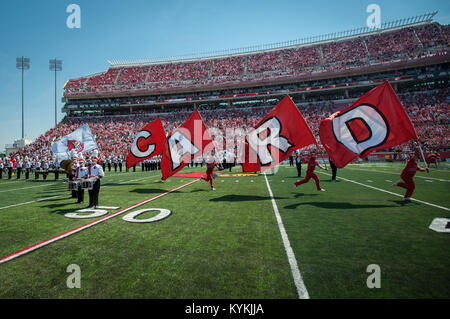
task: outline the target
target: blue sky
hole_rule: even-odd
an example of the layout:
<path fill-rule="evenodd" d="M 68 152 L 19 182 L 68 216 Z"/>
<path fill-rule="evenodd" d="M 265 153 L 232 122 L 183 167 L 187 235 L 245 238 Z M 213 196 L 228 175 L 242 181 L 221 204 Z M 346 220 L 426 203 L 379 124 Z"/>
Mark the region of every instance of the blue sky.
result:
<path fill-rule="evenodd" d="M 49 71 L 49 58 L 63 59 L 63 71 L 58 73 L 58 122 L 63 118 L 61 98 L 63 85 L 68 79 L 104 71 L 108 68 L 107 59 L 153 58 L 251 46 L 290 40 L 365 26 L 368 15 L 365 10 L 369 4 L 378 4 L 381 9 L 381 23 L 435 11 L 440 11 L 434 19 L 442 24 L 450 24 L 450 2 L 446 0 L 399 0 L 393 1 L 383 0 L 321 1 L 279 0 L 275 1 L 231 0 L 224 1 L 208 0 L 177 0 L 154 1 L 146 0 L 113 1 L 95 0 L 71 0 L 29 1 L 2 1 L 0 10 L 0 152 L 4 150 L 4 146 L 21 137 L 21 72 L 15 68 L 15 58 L 23 55 L 31 59 L 31 69 L 25 72 L 25 138 L 34 139 L 54 125 L 54 74 Z M 69 29 L 66 25 L 67 16 L 66 9 L 69 4 L 78 4 L 81 9 L 81 29 Z"/>

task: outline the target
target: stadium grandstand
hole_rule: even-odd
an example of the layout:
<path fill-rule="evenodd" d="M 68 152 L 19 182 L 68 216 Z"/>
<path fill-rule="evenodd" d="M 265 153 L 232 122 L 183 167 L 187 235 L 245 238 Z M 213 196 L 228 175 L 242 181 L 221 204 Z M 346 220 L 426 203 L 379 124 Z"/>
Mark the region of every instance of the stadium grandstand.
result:
<path fill-rule="evenodd" d="M 383 24 L 380 29 L 361 28 L 353 30 L 281 43 L 195 55 L 131 61 L 109 61 L 110 67 L 104 72 L 69 80 L 64 84 L 63 111 L 67 114 L 59 124 L 42 135 L 33 143 L 19 151 L 18 156 L 51 156 L 50 144 L 73 131 L 84 123 L 88 123 L 96 137 L 101 157 L 120 156 L 125 157 L 137 131 L 149 121 L 158 117 L 162 119 L 167 133 L 181 124 L 194 109 L 199 109 L 208 127 L 220 129 L 230 127 L 251 128 L 275 105 L 286 95 L 290 95 L 317 136 L 319 123 L 324 118 L 349 105 L 372 88 L 388 80 L 396 91 L 411 117 L 426 152 L 440 152 L 444 159 L 450 157 L 449 126 L 449 98 L 448 93 L 450 27 L 433 21 L 434 13 Z M 401 151 L 404 146 L 390 151 Z"/>

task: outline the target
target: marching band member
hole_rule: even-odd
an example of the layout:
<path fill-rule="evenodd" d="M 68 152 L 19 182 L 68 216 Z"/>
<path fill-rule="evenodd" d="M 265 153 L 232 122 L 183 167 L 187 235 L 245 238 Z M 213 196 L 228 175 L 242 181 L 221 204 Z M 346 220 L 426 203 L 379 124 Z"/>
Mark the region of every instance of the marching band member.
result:
<path fill-rule="evenodd" d="M 44 158 L 43 165 L 42 164 L 43 172 L 43 178 L 45 181 L 48 175 L 49 164 L 46 158 Z"/>
<path fill-rule="evenodd" d="M 41 161 L 40 163 L 39 159 L 36 159 L 34 164 L 35 174 L 35 180 L 38 180 L 39 178 L 39 173 L 41 165 Z"/>
<path fill-rule="evenodd" d="M 95 158 L 99 164 L 100 162 L 98 156 L 98 151 L 99 150 L 95 149 L 92 151 L 91 158 L 91 159 Z"/>
<path fill-rule="evenodd" d="M 76 170 L 78 167 L 78 156 L 74 155 L 73 154 L 72 159 L 74 162 L 73 168 L 70 174 L 68 174 L 68 179 L 69 181 L 73 181 L 75 178 Z M 77 192 L 76 190 L 72 190 L 72 194 L 71 197 L 74 198 L 78 198 Z"/>
<path fill-rule="evenodd" d="M 114 172 L 117 172 L 118 164 L 118 160 L 116 156 L 114 156 L 113 159 Z"/>
<path fill-rule="evenodd" d="M 32 165 L 30 160 L 28 159 L 26 159 L 25 168 L 25 179 L 27 180 L 29 179 L 29 175 Z"/>
<path fill-rule="evenodd" d="M 17 166 L 16 164 L 17 170 L 17 179 L 20 179 L 21 174 L 22 170 L 23 164 L 22 160 L 19 158 L 18 157 Z"/>
<path fill-rule="evenodd" d="M 8 179 L 12 179 L 11 178 L 13 174 L 13 170 L 14 164 L 11 158 L 8 163 Z"/>
<path fill-rule="evenodd" d="M 122 169 L 123 161 L 121 157 L 119 157 L 118 166 L 119 164 L 119 171 L 122 172 Z"/>
<path fill-rule="evenodd" d="M 93 208 L 91 207 L 97 208 L 98 206 L 98 199 L 100 188 L 100 179 L 104 176 L 104 172 L 101 166 L 97 164 L 97 161 L 94 157 L 91 161 L 92 164 L 88 167 L 88 177 L 91 178 L 95 178 L 96 180 L 93 185 L 93 189 L 89 191 L 89 208 Z"/>
<path fill-rule="evenodd" d="M 85 161 L 84 159 L 80 159 L 79 164 L 75 171 L 75 179 L 80 180 L 87 176 L 88 170 L 85 166 Z M 84 188 L 83 190 L 81 186 L 81 182 L 78 186 L 77 193 L 77 204 L 80 204 L 84 202 Z"/>

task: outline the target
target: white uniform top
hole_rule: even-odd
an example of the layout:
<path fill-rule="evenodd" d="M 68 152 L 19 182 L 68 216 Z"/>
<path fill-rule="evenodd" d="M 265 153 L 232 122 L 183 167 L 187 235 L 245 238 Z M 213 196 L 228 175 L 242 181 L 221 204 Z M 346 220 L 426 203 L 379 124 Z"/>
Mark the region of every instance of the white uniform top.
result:
<path fill-rule="evenodd" d="M 31 163 L 29 162 L 28 161 L 25 165 L 25 168 L 30 168 L 31 167 Z"/>
<path fill-rule="evenodd" d="M 40 162 L 36 162 L 35 164 L 35 168 L 40 168 L 41 164 Z"/>
<path fill-rule="evenodd" d="M 88 168 L 84 167 L 78 167 L 76 170 L 76 171 L 75 175 L 77 179 L 83 178 L 84 177 L 88 175 Z"/>
<path fill-rule="evenodd" d="M 89 169 L 89 176 L 97 176 L 102 177 L 104 176 L 104 172 L 102 166 L 101 166 L 97 164 L 95 165 L 93 165 L 89 166 L 88 171 Z"/>
<path fill-rule="evenodd" d="M 3 169 L 4 167 L 4 165 L 1 161 L 0 163 L 0 169 Z"/>
<path fill-rule="evenodd" d="M 46 162 L 44 162 L 43 167 L 43 169 L 48 169 L 49 168 L 49 164 Z"/>
<path fill-rule="evenodd" d="M 12 168 L 14 165 L 12 161 L 11 161 L 7 164 L 9 165 L 7 166 Z"/>

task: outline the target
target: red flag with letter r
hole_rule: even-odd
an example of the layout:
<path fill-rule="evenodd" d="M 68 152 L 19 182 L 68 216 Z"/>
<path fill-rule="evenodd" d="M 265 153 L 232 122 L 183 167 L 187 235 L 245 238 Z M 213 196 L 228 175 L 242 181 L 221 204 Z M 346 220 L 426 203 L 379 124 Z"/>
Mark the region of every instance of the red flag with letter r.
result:
<path fill-rule="evenodd" d="M 126 159 L 126 164 L 127 168 L 133 167 L 135 165 L 144 160 L 160 154 L 162 153 L 163 146 L 166 139 L 164 130 L 162 124 L 161 120 L 159 118 L 145 125 L 136 135 Z"/>
<path fill-rule="evenodd" d="M 162 176 L 162 180 L 165 180 L 183 168 L 195 158 L 210 150 L 214 147 L 209 133 L 198 110 L 195 110 L 185 123 L 179 127 L 168 136 L 164 144 L 163 149 L 161 165 Z"/>
<path fill-rule="evenodd" d="M 373 89 L 363 96 L 350 106 L 332 115 L 328 118 L 321 121 L 319 129 L 320 139 L 328 154 L 338 168 L 342 168 L 348 163 L 358 157 L 364 158 L 372 152 L 392 147 L 408 141 L 412 139 L 419 139 L 409 117 L 390 84 L 387 81 Z"/>
<path fill-rule="evenodd" d="M 310 128 L 291 98 L 287 95 L 250 131 L 246 134 L 244 144 L 244 150 L 245 154 L 241 154 L 243 169 L 246 172 L 264 171 L 277 165 L 286 159 L 295 150 L 317 142 Z"/>

